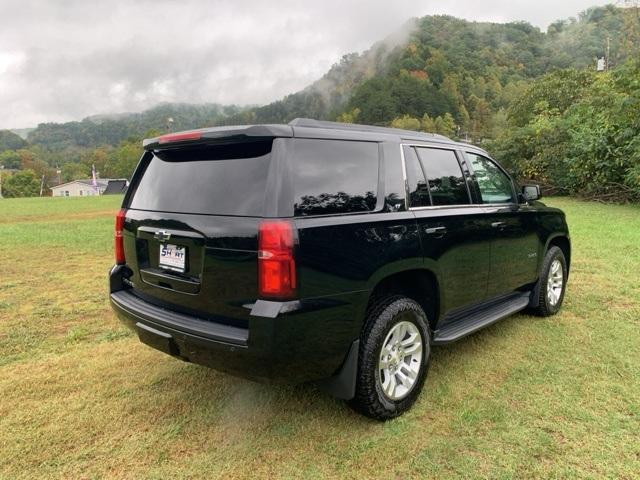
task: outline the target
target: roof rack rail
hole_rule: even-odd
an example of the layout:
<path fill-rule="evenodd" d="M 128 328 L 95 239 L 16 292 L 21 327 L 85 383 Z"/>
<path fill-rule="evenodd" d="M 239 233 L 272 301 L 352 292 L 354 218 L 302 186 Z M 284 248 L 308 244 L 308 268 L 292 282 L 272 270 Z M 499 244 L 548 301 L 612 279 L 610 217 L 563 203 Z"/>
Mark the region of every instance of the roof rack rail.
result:
<path fill-rule="evenodd" d="M 316 120 L 307 118 L 297 118 L 289 122 L 289 126 L 332 129 L 347 130 L 369 132 L 377 132 L 391 134 L 396 134 L 402 136 L 418 137 L 423 136 L 432 139 L 436 138 L 441 140 L 452 141 L 448 137 L 439 134 L 413 131 L 388 127 L 367 125 Z"/>

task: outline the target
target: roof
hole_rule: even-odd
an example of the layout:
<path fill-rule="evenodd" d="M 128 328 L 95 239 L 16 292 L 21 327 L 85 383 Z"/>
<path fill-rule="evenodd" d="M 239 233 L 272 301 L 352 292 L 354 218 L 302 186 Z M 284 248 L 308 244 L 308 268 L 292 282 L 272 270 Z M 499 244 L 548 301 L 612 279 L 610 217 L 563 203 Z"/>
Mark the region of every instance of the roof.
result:
<path fill-rule="evenodd" d="M 367 125 L 350 123 L 345 123 L 326 121 L 322 121 L 304 118 L 297 118 L 288 123 L 290 126 L 299 127 L 319 128 L 333 130 L 342 130 L 358 132 L 371 132 L 384 134 L 395 135 L 402 137 L 422 137 L 426 140 L 432 140 L 436 139 L 451 142 L 449 138 L 439 134 L 413 131 L 388 127 Z"/>
<path fill-rule="evenodd" d="M 127 180 L 123 179 L 119 179 L 117 180 L 109 180 L 106 188 L 103 193 L 104 195 L 111 194 L 121 194 L 126 192 L 128 184 Z"/>
<path fill-rule="evenodd" d="M 322 121 L 304 118 L 296 118 L 286 125 L 280 124 L 251 125 L 215 127 L 167 134 L 162 136 L 143 140 L 144 149 L 150 150 L 165 147 L 174 147 L 182 145 L 192 145 L 206 143 L 224 143 L 240 141 L 252 138 L 297 137 L 374 141 L 416 141 L 456 145 L 460 144 L 442 135 L 378 126 Z"/>
<path fill-rule="evenodd" d="M 93 179 L 79 179 L 75 180 L 50 187 L 52 189 L 58 188 L 76 183 L 79 183 L 88 186 L 93 187 Z M 116 179 L 98 178 L 96 181 L 99 187 L 107 188 L 110 182 L 120 182 L 122 181 L 127 182 L 127 179 Z"/>

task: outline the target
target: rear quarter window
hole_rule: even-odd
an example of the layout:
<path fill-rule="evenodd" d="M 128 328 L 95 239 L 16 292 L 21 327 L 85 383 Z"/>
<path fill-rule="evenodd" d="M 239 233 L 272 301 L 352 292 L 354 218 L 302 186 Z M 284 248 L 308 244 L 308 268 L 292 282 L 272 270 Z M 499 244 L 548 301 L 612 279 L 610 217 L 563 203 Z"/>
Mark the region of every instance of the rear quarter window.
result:
<path fill-rule="evenodd" d="M 293 164 L 294 178 L 294 214 L 298 216 L 340 214 L 372 211 L 376 208 L 379 164 L 378 143 L 372 142 L 302 139 L 297 139 L 295 143 Z"/>
<path fill-rule="evenodd" d="M 153 156 L 146 165 L 139 181 L 135 188 L 129 207 L 134 209 L 180 213 L 249 216 L 263 216 L 266 185 L 270 165 L 272 141 L 264 141 L 215 146 L 186 147 L 153 152 Z"/>

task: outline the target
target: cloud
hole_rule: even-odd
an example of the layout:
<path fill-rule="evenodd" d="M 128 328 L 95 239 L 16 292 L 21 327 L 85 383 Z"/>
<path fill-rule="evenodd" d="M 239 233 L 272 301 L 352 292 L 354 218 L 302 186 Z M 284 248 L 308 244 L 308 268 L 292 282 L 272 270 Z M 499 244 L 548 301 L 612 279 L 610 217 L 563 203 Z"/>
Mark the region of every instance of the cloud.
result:
<path fill-rule="evenodd" d="M 34 126 L 39 122 L 76 120 L 92 114 L 142 110 L 161 102 L 211 102 L 245 104 L 263 104 L 299 90 L 316 80 L 346 53 L 363 50 L 396 30 L 409 18 L 433 13 L 454 15 L 474 20 L 491 21 L 525 20 L 543 28 L 555 19 L 575 15 L 593 3 L 584 0 L 550 1 L 490 1 L 456 0 L 445 2 L 429 2 L 405 0 L 325 0 L 321 2 L 282 0 L 271 2 L 255 0 L 154 0 L 89 2 L 81 0 L 2 0 L 0 11 L 0 129 Z"/>

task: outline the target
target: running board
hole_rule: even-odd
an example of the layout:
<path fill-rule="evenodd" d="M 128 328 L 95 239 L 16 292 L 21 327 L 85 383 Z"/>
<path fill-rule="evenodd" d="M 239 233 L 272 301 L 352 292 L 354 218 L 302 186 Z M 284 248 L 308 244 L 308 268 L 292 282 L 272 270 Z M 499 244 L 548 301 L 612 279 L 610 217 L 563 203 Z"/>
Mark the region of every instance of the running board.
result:
<path fill-rule="evenodd" d="M 434 332 L 433 337 L 432 344 L 436 345 L 441 344 L 446 344 L 460 339 L 511 315 L 524 309 L 528 306 L 530 299 L 530 292 L 514 294 L 499 303 L 493 303 L 487 306 L 475 309 L 446 324 L 441 328 Z"/>

